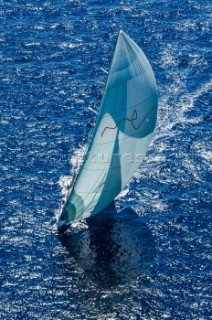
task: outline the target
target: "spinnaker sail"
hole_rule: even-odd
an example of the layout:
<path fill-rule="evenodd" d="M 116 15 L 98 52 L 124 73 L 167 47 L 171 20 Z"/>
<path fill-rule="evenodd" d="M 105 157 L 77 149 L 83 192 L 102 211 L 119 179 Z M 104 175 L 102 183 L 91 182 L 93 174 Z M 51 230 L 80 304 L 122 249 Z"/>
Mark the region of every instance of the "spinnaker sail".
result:
<path fill-rule="evenodd" d="M 139 166 L 148 149 L 152 137 L 156 122 L 158 101 L 155 78 L 151 66 L 143 52 L 133 40 L 122 31 L 120 31 L 117 40 L 110 69 L 95 128 L 82 166 L 71 191 L 64 206 L 58 222 L 58 229 L 66 228 L 72 221 L 84 219 L 98 213 L 108 206 L 114 199 L 125 187 Z"/>

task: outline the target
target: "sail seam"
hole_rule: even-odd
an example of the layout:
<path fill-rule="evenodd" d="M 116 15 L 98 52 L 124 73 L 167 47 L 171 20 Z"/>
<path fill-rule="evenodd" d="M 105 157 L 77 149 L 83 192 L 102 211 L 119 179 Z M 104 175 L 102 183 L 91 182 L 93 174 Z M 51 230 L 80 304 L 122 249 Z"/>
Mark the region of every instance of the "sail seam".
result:
<path fill-rule="evenodd" d="M 143 100 L 138 103 L 127 108 L 127 110 L 129 110 L 133 108 L 135 108 L 140 105 L 145 103 L 153 97 L 155 96 L 156 99 L 157 97 L 157 96 L 155 92 L 153 93 L 149 96 L 149 97 L 144 100 Z M 117 112 L 111 113 L 110 114 L 106 114 L 101 118 L 104 119 L 108 117 L 123 113 L 123 111 L 119 112 L 121 111 Z"/>

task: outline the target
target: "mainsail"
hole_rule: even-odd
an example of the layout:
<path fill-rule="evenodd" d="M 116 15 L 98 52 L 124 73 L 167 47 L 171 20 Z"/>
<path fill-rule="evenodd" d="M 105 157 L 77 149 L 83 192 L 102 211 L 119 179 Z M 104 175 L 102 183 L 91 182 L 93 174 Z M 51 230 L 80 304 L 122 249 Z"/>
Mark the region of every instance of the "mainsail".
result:
<path fill-rule="evenodd" d="M 108 206 L 114 199 L 125 187 L 139 166 L 148 149 L 152 137 L 156 122 L 158 101 L 156 85 L 154 75 L 151 67 L 146 57 L 143 52 L 131 38 L 122 31 L 120 31 L 117 40 L 109 73 L 94 132 L 82 166 L 72 189 L 60 216 L 58 223 L 58 227 L 62 229 L 69 225 L 72 221 L 84 219 L 98 213 Z"/>

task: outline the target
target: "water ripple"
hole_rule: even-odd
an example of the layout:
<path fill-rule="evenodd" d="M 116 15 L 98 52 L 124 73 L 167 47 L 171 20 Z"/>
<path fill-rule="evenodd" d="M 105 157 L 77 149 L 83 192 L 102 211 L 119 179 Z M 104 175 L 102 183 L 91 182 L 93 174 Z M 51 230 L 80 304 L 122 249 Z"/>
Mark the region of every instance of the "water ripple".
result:
<path fill-rule="evenodd" d="M 0 85 L 1 89 L 0 128 L 0 160 L 2 172 L 0 179 L 0 237 L 1 241 L 0 254 L 0 314 L 2 319 L 143 319 L 178 319 L 206 320 L 210 319 L 211 287 L 211 244 L 209 232 L 212 228 L 211 215 L 211 109 L 210 41 L 211 9 L 209 1 L 167 1 L 99 1 L 27 1 L 9 0 L 0 3 L 1 29 L 0 42 Z M 82 150 L 80 145 L 86 145 L 94 115 L 87 107 L 99 108 L 106 78 L 102 68 L 108 70 L 118 29 L 126 31 L 143 48 L 155 71 L 160 96 L 158 123 L 154 139 L 146 158 L 125 191 L 124 196 L 118 197 L 110 209 L 86 222 L 76 224 L 70 233 L 61 239 L 57 236 L 56 217 L 62 200 L 66 193 L 66 186 Z"/>

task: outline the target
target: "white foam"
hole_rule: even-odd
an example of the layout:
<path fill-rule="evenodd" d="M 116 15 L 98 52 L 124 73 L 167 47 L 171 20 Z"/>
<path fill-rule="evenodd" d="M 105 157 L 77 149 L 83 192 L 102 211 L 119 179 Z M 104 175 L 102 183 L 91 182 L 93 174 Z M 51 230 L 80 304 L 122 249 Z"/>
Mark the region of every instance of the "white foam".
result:
<path fill-rule="evenodd" d="M 166 134 L 172 136 L 176 134 L 176 131 L 171 129 L 178 123 L 191 124 L 197 124 L 201 122 L 202 118 L 200 115 L 188 117 L 187 112 L 196 108 L 196 100 L 203 94 L 209 92 L 212 87 L 212 80 L 211 80 L 199 85 L 198 89 L 192 91 L 188 90 L 187 85 L 190 78 L 190 72 L 194 65 L 198 64 L 202 65 L 208 63 L 201 56 L 196 53 L 189 55 L 188 66 L 182 70 L 176 67 L 180 61 L 182 53 L 175 45 L 168 45 L 162 53 L 161 61 L 161 65 L 164 69 L 167 75 L 172 80 L 166 85 L 162 85 L 159 88 L 160 93 L 158 121 L 159 125 L 157 126 L 156 131 L 159 136 Z"/>
<path fill-rule="evenodd" d="M 75 48 L 80 46 L 80 44 L 78 43 L 67 43 L 69 42 L 65 43 L 65 42 L 61 44 L 58 46 L 62 49 L 71 48 Z"/>
<path fill-rule="evenodd" d="M 119 194 L 115 199 L 117 200 L 122 198 L 126 196 L 129 191 L 129 188 L 128 187 L 126 188 L 119 193 Z"/>
<path fill-rule="evenodd" d="M 205 159 L 209 161 L 212 161 L 212 151 L 208 151 L 204 150 L 201 152 L 201 156 Z"/>
<path fill-rule="evenodd" d="M 192 93 L 188 96 L 188 94 L 184 95 L 182 95 L 180 99 L 180 103 L 182 106 L 181 111 L 184 112 L 185 112 L 193 108 L 196 101 L 202 94 L 206 93 L 212 89 L 212 80 L 208 82 L 203 84 Z M 187 122 L 191 121 L 189 120 L 191 119 L 186 119 Z"/>
<path fill-rule="evenodd" d="M 55 213 L 55 216 L 57 220 L 58 220 L 61 213 L 62 212 L 63 204 L 66 200 L 68 195 L 69 190 L 68 186 L 69 187 L 73 178 L 73 176 L 71 175 L 67 176 L 61 176 L 58 182 L 61 188 L 61 193 L 63 196 L 62 201 L 58 209 Z"/>
<path fill-rule="evenodd" d="M 60 184 L 61 190 L 62 195 L 66 196 L 68 192 L 68 187 L 70 184 L 72 180 L 73 176 L 69 175 L 71 176 L 61 176 L 58 182 L 59 186 Z"/>
<path fill-rule="evenodd" d="M 71 227 L 74 229 L 88 229 L 88 226 L 85 220 L 83 221 L 75 221 L 71 223 Z"/>
<path fill-rule="evenodd" d="M 44 30 L 44 26 L 40 25 L 38 25 L 34 27 L 34 29 L 39 30 Z"/>
<path fill-rule="evenodd" d="M 32 42 L 28 43 L 25 43 L 26 48 L 27 47 L 32 46 L 39 46 L 42 44 L 39 42 Z"/>
<path fill-rule="evenodd" d="M 75 149 L 71 158 L 70 157 L 70 162 L 72 166 L 72 170 L 69 176 L 60 176 L 58 183 L 60 185 L 61 189 L 61 193 L 63 197 L 62 200 L 60 207 L 55 214 L 56 216 L 57 221 L 62 211 L 63 203 L 67 201 L 66 200 L 70 191 L 70 186 L 73 181 L 73 177 L 79 169 L 82 161 L 83 160 L 86 149 L 87 146 L 82 146 L 81 148 L 77 149 Z"/>
<path fill-rule="evenodd" d="M 56 23 L 52 25 L 51 24 L 50 29 L 54 29 L 60 26 L 58 25 L 60 24 Z"/>
<path fill-rule="evenodd" d="M 70 162 L 73 167 L 74 168 L 78 167 L 82 162 L 87 148 L 87 145 L 83 145 L 85 146 L 81 146 L 81 148 L 77 149 L 75 149 L 73 155 L 70 159 Z"/>

